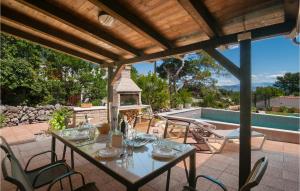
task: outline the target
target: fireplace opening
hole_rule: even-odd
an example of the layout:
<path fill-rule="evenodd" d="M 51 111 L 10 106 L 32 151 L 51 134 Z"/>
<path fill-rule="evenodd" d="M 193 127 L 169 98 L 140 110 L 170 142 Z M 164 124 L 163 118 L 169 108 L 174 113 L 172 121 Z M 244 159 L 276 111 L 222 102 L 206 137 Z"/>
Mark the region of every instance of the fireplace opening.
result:
<path fill-rule="evenodd" d="M 120 106 L 136 105 L 139 105 L 139 94 L 120 94 Z"/>

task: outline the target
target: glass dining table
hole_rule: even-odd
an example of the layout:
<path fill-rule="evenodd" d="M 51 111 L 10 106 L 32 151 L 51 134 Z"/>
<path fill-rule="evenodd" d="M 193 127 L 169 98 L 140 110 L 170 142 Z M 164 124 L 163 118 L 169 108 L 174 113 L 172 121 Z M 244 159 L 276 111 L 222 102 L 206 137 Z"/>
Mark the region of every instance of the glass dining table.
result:
<path fill-rule="evenodd" d="M 95 141 L 85 142 L 78 144 L 78 142 L 67 138 L 63 135 L 61 131 L 52 131 L 52 141 L 51 148 L 54 154 L 55 153 L 56 147 L 56 140 L 61 141 L 65 147 L 69 147 L 71 150 L 71 158 L 72 168 L 74 168 L 74 159 L 73 152 L 75 152 L 118 181 L 127 187 L 127 191 L 136 191 L 148 182 L 165 172 L 168 171 L 168 174 L 166 190 L 168 190 L 170 177 L 171 168 L 175 166 L 176 164 L 189 158 L 189 163 L 188 182 L 190 186 L 195 188 L 196 168 L 196 150 L 192 145 L 177 143 L 177 142 L 162 140 L 172 149 L 174 149 L 174 157 L 168 159 L 164 159 L 153 157 L 153 144 L 155 143 L 150 141 L 143 146 L 142 147 L 134 148 L 132 154 L 128 156 L 121 154 L 118 156 L 109 160 L 102 159 L 97 156 L 100 149 L 107 148 L 107 139 L 100 138 L 102 139 L 95 138 Z M 53 154 L 51 160 L 55 161 L 55 157 Z"/>

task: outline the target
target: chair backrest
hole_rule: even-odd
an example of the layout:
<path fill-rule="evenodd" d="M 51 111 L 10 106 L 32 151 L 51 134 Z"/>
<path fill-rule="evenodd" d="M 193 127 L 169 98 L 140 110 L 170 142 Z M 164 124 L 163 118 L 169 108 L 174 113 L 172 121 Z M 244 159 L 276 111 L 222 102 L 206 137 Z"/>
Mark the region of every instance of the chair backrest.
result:
<path fill-rule="evenodd" d="M 7 154 L 9 154 L 13 155 L 13 153 L 9 145 L 4 137 L 0 136 L 0 142 L 1 140 L 0 144 L 0 148 Z"/>
<path fill-rule="evenodd" d="M 264 175 L 268 165 L 268 159 L 266 157 L 262 157 L 256 162 L 248 178 L 247 179 L 246 183 L 240 188 L 240 191 L 247 191 L 256 186 L 259 184 L 263 176 Z"/>
<path fill-rule="evenodd" d="M 168 119 L 159 115 L 153 115 L 151 119 L 149 120 L 147 130 L 146 132 L 147 134 L 150 133 L 150 129 L 154 127 L 153 124 L 154 123 L 160 127 L 162 129 L 164 129 L 164 131 L 162 135 L 164 139 L 166 134 L 165 133 L 168 127 Z M 158 124 L 156 120 L 159 120 L 160 121 Z"/>
<path fill-rule="evenodd" d="M 23 169 L 18 160 L 13 156 L 9 154 L 5 154 L 7 155 L 3 158 L 1 166 L 2 168 L 2 172 L 5 180 L 8 181 L 17 186 L 18 189 L 22 191 L 32 191 L 34 190 Z"/>

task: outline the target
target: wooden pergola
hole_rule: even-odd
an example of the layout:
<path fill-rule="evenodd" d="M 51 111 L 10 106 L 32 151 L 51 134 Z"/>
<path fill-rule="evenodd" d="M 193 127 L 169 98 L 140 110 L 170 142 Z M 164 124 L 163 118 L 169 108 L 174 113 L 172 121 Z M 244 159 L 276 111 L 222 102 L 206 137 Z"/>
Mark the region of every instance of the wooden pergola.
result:
<path fill-rule="evenodd" d="M 299 14 L 299 0 L 43 0 L 1 0 L 1 31 L 86 60 L 108 68 L 110 100 L 112 100 L 112 90 L 111 85 L 118 76 L 124 65 L 145 61 L 151 61 L 170 56 L 183 54 L 203 49 L 220 63 L 224 67 L 240 80 L 241 86 L 240 127 L 240 162 L 239 166 L 240 178 L 240 186 L 244 183 L 250 171 L 251 165 L 251 59 L 251 40 L 263 39 L 278 35 L 296 34 Z M 238 43 L 240 47 L 240 66 L 236 65 L 215 49 Z"/>

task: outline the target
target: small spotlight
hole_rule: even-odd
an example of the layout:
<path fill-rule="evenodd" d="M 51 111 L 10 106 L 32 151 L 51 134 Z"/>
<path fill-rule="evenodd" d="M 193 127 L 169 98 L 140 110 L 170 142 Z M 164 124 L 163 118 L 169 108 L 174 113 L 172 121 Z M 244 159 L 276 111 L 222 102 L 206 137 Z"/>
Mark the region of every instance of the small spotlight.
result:
<path fill-rule="evenodd" d="M 111 27 L 113 24 L 115 20 L 112 16 L 104 12 L 100 12 L 98 17 L 98 21 L 103 25 L 109 27 Z"/>

